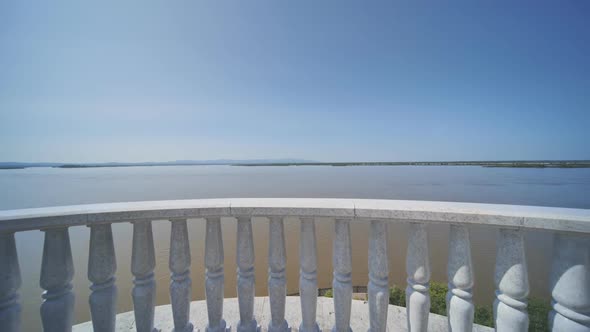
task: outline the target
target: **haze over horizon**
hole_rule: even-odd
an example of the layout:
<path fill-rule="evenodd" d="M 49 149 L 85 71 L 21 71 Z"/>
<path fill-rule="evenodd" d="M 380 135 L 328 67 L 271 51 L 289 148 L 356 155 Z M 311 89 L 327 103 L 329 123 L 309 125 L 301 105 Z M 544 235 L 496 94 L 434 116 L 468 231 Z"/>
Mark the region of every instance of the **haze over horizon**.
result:
<path fill-rule="evenodd" d="M 589 160 L 590 134 L 590 2 L 580 1 L 469 2 L 419 4 L 378 1 L 368 3 L 326 2 L 200 2 L 152 3 L 132 1 L 122 3 L 109 0 L 97 3 L 74 2 L 46 3 L 4 2 L 0 8 L 0 161 L 85 163 L 231 159 L 276 159 L 285 157 L 321 161 Z"/>

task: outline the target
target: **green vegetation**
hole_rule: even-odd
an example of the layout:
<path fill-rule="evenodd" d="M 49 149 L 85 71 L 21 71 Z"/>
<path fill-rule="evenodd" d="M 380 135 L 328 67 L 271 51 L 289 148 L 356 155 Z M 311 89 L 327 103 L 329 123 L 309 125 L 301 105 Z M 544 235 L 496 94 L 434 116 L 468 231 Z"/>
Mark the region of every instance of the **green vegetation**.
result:
<path fill-rule="evenodd" d="M 528 310 L 530 322 L 529 325 L 529 331 L 550 331 L 548 324 L 548 316 L 551 309 L 550 304 L 543 300 L 538 298 L 530 298 L 528 304 Z"/>
<path fill-rule="evenodd" d="M 431 305 L 430 312 L 441 315 L 446 316 L 446 295 L 448 288 L 446 284 L 438 282 L 431 282 L 430 289 Z M 493 327 L 493 310 L 491 305 L 486 306 L 476 306 L 474 316 L 474 323 L 476 324 Z M 405 307 L 406 305 L 406 297 L 405 290 L 395 286 L 390 289 L 389 303 L 393 305 Z"/>
<path fill-rule="evenodd" d="M 548 322 L 547 323 L 548 314 L 551 308 L 548 302 L 537 298 L 530 298 L 528 305 L 528 310 L 530 322 L 529 327 L 529 331 L 549 331 Z M 430 291 L 431 305 L 430 312 L 441 315 L 446 316 L 446 295 L 448 288 L 446 284 L 438 282 L 431 282 L 430 287 Z M 474 323 L 485 326 L 493 327 L 493 310 L 492 305 L 483 306 L 475 305 Z M 406 306 L 406 298 L 405 289 L 394 286 L 390 288 L 389 297 L 389 304 L 404 307 Z M 333 297 L 332 289 L 325 291 L 323 296 L 328 297 Z"/>

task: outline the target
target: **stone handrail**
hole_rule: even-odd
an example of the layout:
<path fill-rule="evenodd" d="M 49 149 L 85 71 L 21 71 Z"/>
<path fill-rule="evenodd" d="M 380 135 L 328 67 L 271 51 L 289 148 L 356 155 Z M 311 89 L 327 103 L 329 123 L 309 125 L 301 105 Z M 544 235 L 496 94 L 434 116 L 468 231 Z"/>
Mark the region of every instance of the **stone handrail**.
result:
<path fill-rule="evenodd" d="M 169 267 L 171 272 L 170 293 L 175 331 L 193 331 L 193 325 L 189 320 L 191 293 L 190 266 L 191 262 L 186 219 L 206 218 L 206 238 L 205 253 L 208 332 L 225 332 L 228 326 L 223 319 L 223 250 L 220 217 L 234 217 L 237 221 L 237 283 L 240 319 L 236 330 L 247 332 L 261 329 L 253 316 L 254 292 L 254 254 L 252 236 L 252 217 L 266 217 L 269 221 L 269 292 L 271 307 L 270 331 L 287 332 L 290 328 L 285 318 L 285 275 L 286 259 L 283 222 L 284 217 L 298 217 L 301 222 L 300 253 L 300 284 L 302 323 L 298 328 L 303 331 L 319 331 L 316 319 L 317 283 L 315 217 L 335 218 L 333 251 L 335 331 L 350 331 L 351 272 L 355 268 L 351 265 L 350 222 L 369 222 L 371 226 L 368 257 L 369 275 L 368 294 L 371 331 L 386 331 L 388 295 L 387 227 L 389 222 L 410 222 L 407 260 L 408 286 L 406 291 L 408 331 L 425 331 L 428 325 L 430 269 L 426 223 L 445 223 L 450 225 L 447 308 L 449 330 L 470 331 L 473 325 L 474 306 L 472 300 L 473 272 L 468 224 L 488 225 L 497 229 L 497 250 L 495 276 L 496 298 L 494 305 L 495 326 L 498 331 L 524 331 L 528 329 L 527 299 L 529 287 L 522 229 L 550 230 L 555 236 L 551 277 L 552 310 L 548 319 L 553 331 L 590 331 L 590 210 L 467 203 L 348 199 L 207 199 L 97 204 L 0 211 L 0 331 L 20 331 L 20 306 L 18 298 L 20 275 L 14 232 L 39 229 L 45 232 L 40 284 L 44 290 L 41 314 L 44 331 L 70 331 L 73 320 L 74 293 L 72 289 L 73 266 L 68 230 L 70 226 L 87 225 L 91 232 L 88 273 L 92 292 L 89 299 L 93 325 L 96 331 L 114 331 L 117 291 L 115 280 L 116 265 L 111 223 L 133 222 L 133 237 L 131 269 L 134 277 L 133 299 L 137 331 L 153 331 L 156 281 L 153 272 L 155 265 L 151 220 L 168 219 L 172 224 Z"/>

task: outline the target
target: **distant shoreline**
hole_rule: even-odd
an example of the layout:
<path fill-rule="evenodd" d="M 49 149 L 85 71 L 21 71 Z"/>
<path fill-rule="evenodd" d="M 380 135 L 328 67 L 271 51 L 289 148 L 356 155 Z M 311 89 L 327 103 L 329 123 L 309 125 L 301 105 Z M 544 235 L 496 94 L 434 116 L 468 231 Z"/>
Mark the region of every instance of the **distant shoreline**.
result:
<path fill-rule="evenodd" d="M 116 167 L 165 166 L 212 166 L 219 165 L 244 167 L 287 166 L 330 166 L 334 167 L 357 166 L 474 166 L 494 168 L 590 168 L 590 160 L 564 160 L 560 161 L 550 160 L 542 160 L 538 161 L 444 161 L 422 162 L 241 162 L 237 163 L 231 162 L 183 162 L 123 163 L 107 163 L 77 164 L 73 163 L 63 164 L 54 163 L 50 164 L 42 163 L 37 164 L 31 163 L 24 164 L 12 163 L 5 165 L 0 164 L 0 169 L 22 169 L 36 167 L 69 168 L 93 168 Z"/>
<path fill-rule="evenodd" d="M 350 166 L 476 166 L 485 167 L 508 168 L 590 168 L 590 161 L 491 161 L 456 161 L 454 162 L 352 162 L 348 163 L 344 162 L 328 163 L 312 163 L 268 164 L 235 164 L 231 166 L 318 166 L 333 166 L 337 167 Z"/>

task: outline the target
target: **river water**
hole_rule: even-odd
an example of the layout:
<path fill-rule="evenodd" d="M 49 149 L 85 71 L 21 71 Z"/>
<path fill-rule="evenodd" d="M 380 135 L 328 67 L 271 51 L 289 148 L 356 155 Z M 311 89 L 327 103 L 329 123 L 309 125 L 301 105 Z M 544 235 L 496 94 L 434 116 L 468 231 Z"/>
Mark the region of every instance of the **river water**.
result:
<path fill-rule="evenodd" d="M 590 209 L 590 169 L 544 169 L 488 168 L 473 166 L 369 166 L 347 167 L 314 166 L 270 167 L 206 166 L 167 166 L 158 167 L 83 168 L 79 169 L 35 168 L 16 170 L 0 170 L 0 210 L 89 203 L 205 198 L 262 197 L 366 198 L 453 201 L 532 205 Z M 27 332 L 40 329 L 39 309 L 42 290 L 39 285 L 39 278 L 44 234 L 40 230 L 17 233 L 16 238 L 23 283 L 21 289 L 23 328 Z M 477 304 L 491 304 L 494 294 L 493 275 L 495 256 L 495 229 L 474 225 L 471 229 L 475 276 L 474 298 Z M 531 295 L 548 299 L 548 277 L 552 246 L 551 233 L 529 230 L 525 235 Z M 79 322 L 90 320 L 88 301 L 90 283 L 87 278 L 89 228 L 83 226 L 69 228 L 75 271 L 73 283 L 76 295 L 75 320 Z M 132 311 L 131 291 L 133 284 L 130 270 L 132 226 L 126 223 L 113 225 L 117 262 L 118 312 Z M 157 305 L 169 303 L 169 273 L 168 266 L 170 226 L 168 221 L 153 221 L 156 256 Z M 193 300 L 204 299 L 204 219 L 189 220 L 192 262 Z M 406 224 L 390 224 L 389 233 L 390 283 L 405 287 Z M 321 218 L 316 224 L 318 247 L 318 283 L 320 288 L 331 287 L 332 267 L 331 257 L 333 221 Z M 431 224 L 428 228 L 432 273 L 432 280 L 446 282 L 446 267 L 449 226 Z M 256 296 L 266 295 L 268 237 L 267 220 L 258 217 L 253 223 L 256 261 Z M 353 285 L 364 286 L 367 282 L 368 226 L 352 223 L 351 227 L 353 252 Z M 236 297 L 235 249 L 236 229 L 235 220 L 223 218 L 222 222 L 225 256 L 225 297 Z M 298 255 L 299 225 L 297 219 L 287 219 L 285 224 L 287 255 L 287 293 L 296 293 L 298 289 Z"/>

